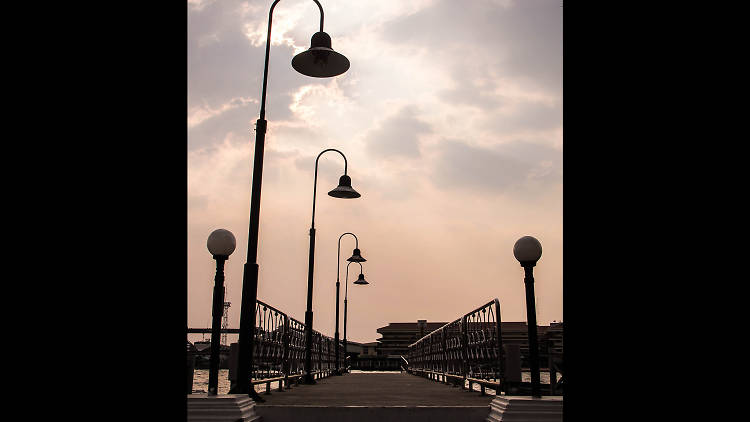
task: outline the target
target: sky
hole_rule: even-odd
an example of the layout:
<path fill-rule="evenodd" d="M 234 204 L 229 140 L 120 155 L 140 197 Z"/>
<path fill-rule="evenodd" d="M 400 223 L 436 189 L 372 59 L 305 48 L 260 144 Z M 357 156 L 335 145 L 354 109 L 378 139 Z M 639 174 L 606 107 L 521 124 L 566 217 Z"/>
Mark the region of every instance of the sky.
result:
<path fill-rule="evenodd" d="M 558 0 L 319 0 L 325 12 L 324 29 L 332 38 L 332 48 L 350 59 L 351 69 L 335 78 L 310 78 L 292 69 L 291 58 L 310 47 L 310 38 L 319 28 L 319 8 L 310 0 L 281 0 L 274 11 L 266 106 L 267 131 L 265 144 L 258 254 L 259 271 L 258 298 L 303 322 L 306 305 L 308 260 L 315 159 L 322 150 L 334 147 L 345 154 L 353 188 L 363 195 L 357 199 L 336 199 L 325 194 L 336 186 L 344 170 L 343 158 L 333 151 L 320 156 L 315 222 L 316 234 L 313 309 L 315 330 L 332 337 L 335 331 L 335 291 L 338 238 L 347 231 L 358 235 L 367 286 L 354 285 L 360 265 L 349 266 L 347 339 L 367 343 L 381 337 L 375 330 L 392 322 L 452 321 L 497 297 L 500 302 L 502 321 L 527 321 L 523 271 L 511 252 L 515 241 L 526 234 L 538 238 L 544 251 L 534 270 L 537 319 L 540 325 L 563 320 L 562 279 L 562 2 Z M 236 249 L 225 265 L 230 328 L 239 326 L 243 266 L 246 261 L 256 119 L 259 115 L 268 14 L 272 1 L 188 0 L 188 153 L 188 246 L 188 327 L 210 327 L 215 263 L 205 244 L 213 229 L 229 229 L 237 239 Z M 346 262 L 355 244 L 351 235 L 341 238 L 341 332 L 343 338 L 343 305 Z"/>

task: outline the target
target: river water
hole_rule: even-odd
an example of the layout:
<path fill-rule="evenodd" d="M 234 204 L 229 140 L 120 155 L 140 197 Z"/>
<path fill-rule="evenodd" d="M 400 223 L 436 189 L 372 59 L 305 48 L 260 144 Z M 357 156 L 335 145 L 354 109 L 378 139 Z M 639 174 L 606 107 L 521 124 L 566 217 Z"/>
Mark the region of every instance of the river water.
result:
<path fill-rule="evenodd" d="M 193 393 L 207 393 L 208 387 L 209 369 L 195 369 L 193 380 Z M 230 382 L 228 378 L 228 369 L 220 369 L 218 380 L 218 394 L 228 394 L 230 386 Z M 360 373 L 364 374 L 375 373 L 399 373 L 399 371 L 363 371 L 353 370 L 349 373 Z M 548 384 L 550 380 L 549 372 L 540 372 L 540 380 L 542 384 Z M 527 382 L 531 381 L 530 372 L 522 372 L 522 381 Z M 255 385 L 255 390 L 260 393 L 265 392 L 266 384 Z M 486 391 L 489 394 L 495 394 L 494 390 L 487 388 Z M 479 392 L 479 386 L 474 384 L 473 389 Z M 272 388 L 278 388 L 278 383 L 273 383 Z M 558 380 L 562 377 L 558 372 L 557 376 Z"/>

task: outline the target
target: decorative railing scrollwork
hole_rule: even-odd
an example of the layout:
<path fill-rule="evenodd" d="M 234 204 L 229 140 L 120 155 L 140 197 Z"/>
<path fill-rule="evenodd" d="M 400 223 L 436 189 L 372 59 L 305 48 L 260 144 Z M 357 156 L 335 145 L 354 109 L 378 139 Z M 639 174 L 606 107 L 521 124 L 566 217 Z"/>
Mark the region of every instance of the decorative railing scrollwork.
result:
<path fill-rule="evenodd" d="M 426 335 L 409 346 L 408 359 L 408 369 L 441 375 L 444 381 L 451 379 L 462 384 L 468 379 L 483 380 L 500 384 L 504 372 L 499 301 L 495 299 Z"/>
<path fill-rule="evenodd" d="M 301 375 L 304 371 L 305 349 L 305 324 L 289 316 L 285 313 L 257 299 L 255 317 L 256 322 L 253 357 L 252 380 L 259 380 L 282 377 L 286 378 L 293 375 Z M 335 368 L 335 340 L 313 329 L 313 343 L 312 347 L 313 359 L 313 371 L 329 371 Z M 339 343 L 340 366 L 343 367 L 344 361 L 343 345 Z"/>

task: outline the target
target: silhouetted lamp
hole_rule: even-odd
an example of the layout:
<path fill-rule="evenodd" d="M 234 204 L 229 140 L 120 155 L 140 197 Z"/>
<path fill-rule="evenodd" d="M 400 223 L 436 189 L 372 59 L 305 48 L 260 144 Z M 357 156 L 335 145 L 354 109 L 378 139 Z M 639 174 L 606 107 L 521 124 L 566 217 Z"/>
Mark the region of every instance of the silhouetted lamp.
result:
<path fill-rule="evenodd" d="M 224 292 L 224 263 L 234 251 L 236 246 L 236 240 L 234 236 L 230 231 L 223 229 L 217 229 L 210 234 L 207 241 L 207 248 L 216 261 L 216 269 L 215 282 L 213 294 L 211 346 L 208 393 L 208 395 L 217 395 L 218 383 L 220 344 L 221 318 L 223 314 Z"/>
<path fill-rule="evenodd" d="M 357 280 L 353 282 L 353 284 L 364 285 L 369 284 L 365 279 L 363 274 L 361 273 L 360 273 Z"/>
<path fill-rule="evenodd" d="M 331 37 L 323 31 L 314 33 L 311 39 L 311 47 L 307 50 L 296 55 L 292 60 L 292 67 L 298 72 L 307 76 L 316 77 L 331 77 L 339 75 L 347 71 L 350 66 L 349 60 L 343 55 L 335 51 L 331 47 Z"/>
<path fill-rule="evenodd" d="M 340 177 L 338 186 L 334 189 L 328 192 L 328 195 L 336 198 L 351 199 L 362 196 L 351 187 L 351 178 L 347 175 L 348 163 L 344 154 L 340 150 L 330 148 L 322 151 L 317 157 L 315 162 L 314 185 L 313 197 L 312 218 L 310 232 L 310 241 L 308 267 L 308 277 L 307 308 L 305 314 L 305 354 L 303 382 L 306 384 L 316 384 L 312 371 L 312 349 L 313 313 L 312 309 L 314 266 L 315 232 L 314 224 L 315 218 L 315 210 L 317 186 L 317 179 L 319 159 L 323 154 L 330 151 L 334 151 L 340 154 L 344 160 L 344 175 Z"/>
<path fill-rule="evenodd" d="M 529 363 L 531 374 L 532 397 L 541 397 L 539 362 L 538 354 L 539 350 L 537 338 L 537 327 L 535 306 L 534 287 L 533 268 L 542 255 L 542 247 L 540 242 L 535 238 L 531 236 L 524 236 L 515 243 L 513 250 L 514 255 L 524 269 L 525 275 L 524 279 L 526 292 L 527 318 L 529 343 Z"/>
<path fill-rule="evenodd" d="M 340 260 L 340 249 L 341 239 L 346 235 L 352 235 L 355 239 L 355 247 L 352 256 L 346 260 L 350 262 L 364 262 L 367 260 L 361 256 L 361 252 L 358 246 L 358 238 L 354 233 L 346 232 L 341 235 L 338 240 L 337 261 L 336 297 L 336 314 L 335 337 L 336 350 L 335 355 L 336 362 L 335 367 L 335 375 L 342 375 L 341 364 L 341 358 L 339 348 L 339 302 L 340 302 L 339 298 L 340 284 L 339 280 Z M 344 355 L 346 355 L 346 347 L 344 344 Z M 350 186 L 350 179 L 349 181 L 348 180 Z M 340 185 L 342 184 L 340 180 Z"/>
<path fill-rule="evenodd" d="M 348 304 L 348 277 L 349 267 L 352 263 L 356 263 L 360 265 L 360 274 L 358 278 L 353 284 L 364 285 L 370 284 L 364 279 L 362 261 L 356 261 L 348 260 L 350 261 L 347 265 L 345 283 L 344 315 L 344 341 L 343 339 L 345 353 L 346 353 L 348 344 L 347 341 L 347 326 Z M 356 248 L 355 251 L 359 251 Z"/>
<path fill-rule="evenodd" d="M 255 127 L 256 134 L 250 203 L 250 214 L 247 258 L 243 271 L 242 298 L 240 315 L 239 354 L 237 365 L 238 380 L 229 393 L 236 394 L 247 394 L 257 402 L 266 401 L 257 394 L 251 383 L 255 327 L 255 310 L 257 299 L 257 293 L 259 266 L 257 262 L 261 185 L 262 181 L 265 138 L 267 123 L 265 116 L 266 97 L 271 41 L 271 33 L 274 9 L 280 0 L 274 0 L 269 11 L 263 78 L 260 105 L 260 114 Z M 295 70 L 304 75 L 321 78 L 335 76 L 345 72 L 349 67 L 348 59 L 332 49 L 330 36 L 324 32 L 324 14 L 322 6 L 318 0 L 313 0 L 320 12 L 319 31 L 312 36 L 310 49 L 295 56 L 292 60 L 292 65 Z"/>
<path fill-rule="evenodd" d="M 348 257 L 347 261 L 352 262 L 366 262 L 366 259 L 363 257 L 361 255 L 360 249 L 356 248 L 353 250 L 353 254 L 349 259 Z"/>
<path fill-rule="evenodd" d="M 348 199 L 359 198 L 361 195 L 351 187 L 351 179 L 348 175 L 344 175 L 340 177 L 339 184 L 336 188 L 328 192 L 328 195 L 338 198 Z"/>

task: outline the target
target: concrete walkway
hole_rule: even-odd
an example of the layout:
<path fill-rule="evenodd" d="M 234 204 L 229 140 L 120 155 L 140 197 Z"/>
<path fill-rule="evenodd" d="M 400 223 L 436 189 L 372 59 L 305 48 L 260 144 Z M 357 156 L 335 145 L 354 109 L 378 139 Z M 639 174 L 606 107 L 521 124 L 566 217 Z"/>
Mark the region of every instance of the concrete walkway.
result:
<path fill-rule="evenodd" d="M 489 395 L 482 396 L 477 392 L 471 392 L 405 373 L 351 373 L 318 380 L 316 385 L 305 385 L 295 386 L 283 392 L 274 391 L 269 395 L 262 394 L 265 403 L 256 403 L 255 411 L 267 422 L 288 420 L 325 421 L 356 421 L 360 422 L 373 421 L 438 421 L 442 420 L 463 421 L 484 421 L 490 413 L 490 404 L 494 397 Z"/>

